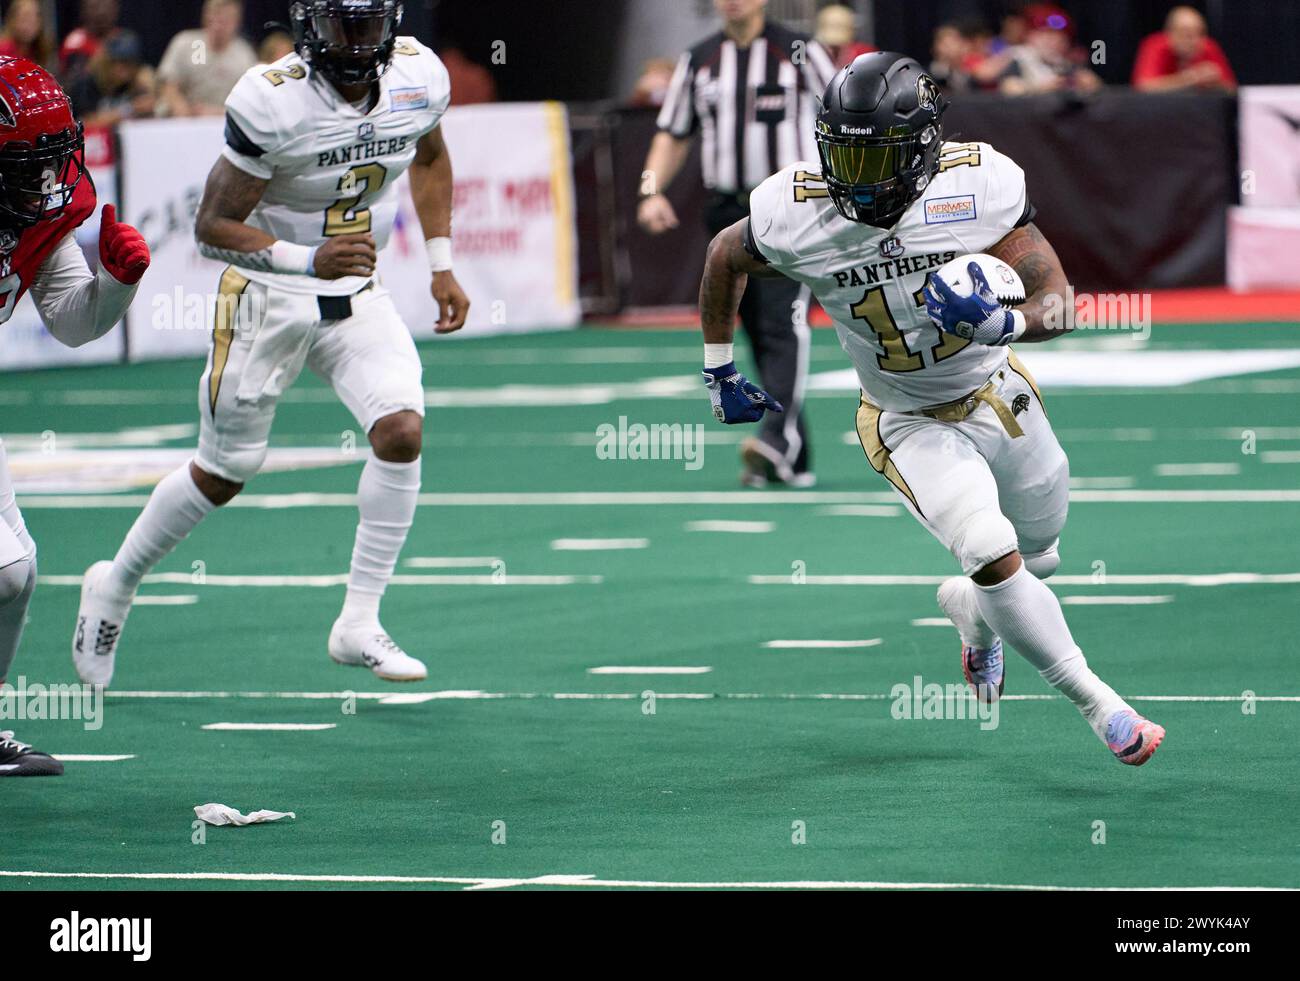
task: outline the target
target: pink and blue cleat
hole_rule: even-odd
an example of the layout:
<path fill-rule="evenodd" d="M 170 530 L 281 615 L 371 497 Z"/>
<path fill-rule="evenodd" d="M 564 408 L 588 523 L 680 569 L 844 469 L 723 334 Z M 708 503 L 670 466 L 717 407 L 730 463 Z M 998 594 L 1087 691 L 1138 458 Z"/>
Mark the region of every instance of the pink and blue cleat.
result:
<path fill-rule="evenodd" d="M 967 682 L 971 685 L 980 701 L 990 703 L 998 701 L 1004 690 L 1004 669 L 1003 648 L 1001 640 L 995 640 L 991 648 L 982 650 L 964 644 L 961 652 L 963 673 Z"/>
<path fill-rule="evenodd" d="M 1132 766 L 1140 766 L 1152 757 L 1167 733 L 1163 727 L 1143 718 L 1130 709 L 1122 709 L 1111 715 L 1106 728 L 1106 741 L 1109 748 L 1120 762 Z"/>

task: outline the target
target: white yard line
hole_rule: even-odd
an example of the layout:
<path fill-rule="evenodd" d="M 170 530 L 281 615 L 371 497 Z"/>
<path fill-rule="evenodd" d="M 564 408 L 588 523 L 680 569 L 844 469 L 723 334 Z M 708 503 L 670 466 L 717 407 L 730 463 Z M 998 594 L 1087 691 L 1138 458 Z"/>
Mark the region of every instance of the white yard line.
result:
<path fill-rule="evenodd" d="M 1055 575 L 1048 582 L 1060 586 L 1164 585 L 1181 585 L 1197 587 L 1210 587 L 1230 585 L 1285 584 L 1300 583 L 1300 573 L 1281 573 L 1273 574 L 1237 572 L 1210 574 L 1108 574 L 1103 584 L 1098 582 L 1090 575 Z M 776 575 L 752 575 L 747 578 L 754 585 L 792 585 L 894 586 L 901 585 L 935 586 L 948 579 L 951 575 L 804 575 L 794 584 L 790 573 Z"/>
<path fill-rule="evenodd" d="M 685 527 L 687 531 L 698 532 L 721 533 L 758 534 L 773 532 L 776 523 L 763 521 L 702 520 L 688 522 Z"/>
<path fill-rule="evenodd" d="M 427 586 L 450 585 L 481 586 L 560 586 L 601 584 L 603 576 L 459 574 L 421 575 L 398 573 L 391 578 L 389 586 Z M 209 586 L 259 588 L 331 588 L 347 584 L 348 573 L 314 575 L 231 575 L 205 574 L 202 584 Z M 192 572 L 147 574 L 143 583 L 195 584 Z M 81 586 L 81 575 L 43 575 L 38 577 L 38 583 L 50 586 Z"/>
<path fill-rule="evenodd" d="M 898 504 L 894 491 L 872 492 L 768 491 L 732 491 L 662 492 L 507 492 L 420 494 L 417 503 L 422 507 L 619 506 L 760 505 Z M 1077 489 L 1070 493 L 1071 503 L 1300 503 L 1300 489 Z M 23 509 L 85 510 L 94 509 L 141 509 L 148 501 L 147 494 L 19 495 L 18 502 Z M 356 494 L 307 492 L 283 494 L 240 494 L 227 507 L 277 510 L 322 507 L 356 508 Z"/>
<path fill-rule="evenodd" d="M 1063 605 L 1157 605 L 1175 602 L 1173 595 L 1121 595 L 1105 596 L 1073 595 L 1059 597 L 1059 602 Z"/>
<path fill-rule="evenodd" d="M 201 729 L 209 731 L 322 731 L 336 728 L 336 723 L 248 723 L 220 722 L 201 725 Z"/>
<path fill-rule="evenodd" d="M 773 640 L 764 642 L 762 646 L 767 649 L 859 649 L 879 646 L 884 642 L 881 638 L 860 640 L 833 640 L 829 639 L 815 640 Z"/>
<path fill-rule="evenodd" d="M 594 675 L 613 675 L 618 676 L 635 675 L 700 675 L 712 672 L 713 668 L 708 666 L 601 666 L 587 669 L 587 673 Z"/>
<path fill-rule="evenodd" d="M 636 692 L 494 692 L 479 690 L 447 690 L 434 692 L 256 691 L 111 690 L 104 693 L 107 698 L 135 700 L 293 700 L 340 701 L 351 698 L 388 704 L 416 704 L 435 700 L 456 701 L 576 700 L 633 700 L 642 697 Z M 809 701 L 886 701 L 896 696 L 886 692 L 859 693 L 849 692 L 794 693 L 728 692 L 658 692 L 657 698 L 672 700 Z M 1126 695 L 1130 701 L 1143 701 L 1202 703 L 1241 703 L 1244 697 L 1239 693 L 1222 695 Z M 1056 701 L 1063 697 L 1053 694 L 1003 695 L 1001 701 Z M 1300 694 L 1294 695 L 1256 695 L 1252 701 L 1300 704 Z M 687 670 L 699 672 L 699 667 Z"/>
<path fill-rule="evenodd" d="M 563 538 L 550 541 L 550 549 L 560 551 L 636 550 L 648 548 L 650 543 L 648 538 L 613 538 L 591 539 Z"/>
<path fill-rule="evenodd" d="M 451 556 L 444 557 L 413 557 L 403 560 L 403 565 L 412 568 L 477 568 L 492 567 L 494 563 L 502 561 L 501 557 Z"/>
<path fill-rule="evenodd" d="M 306 874 L 266 872 L 99 872 L 31 870 L 0 870 L 0 878 L 62 879 L 196 882 L 210 881 L 328 883 L 423 884 L 459 885 L 471 890 L 481 890 L 535 886 L 555 886 L 581 888 L 671 889 L 816 890 L 936 890 L 969 889 L 982 890 L 1122 892 L 1135 891 L 1297 891 L 1263 886 L 1076 886 L 1065 884 L 938 882 L 903 882 L 856 880 L 673 881 L 667 880 L 602 879 L 590 874 L 565 873 L 515 878 L 472 876 L 449 876 Z"/>
<path fill-rule="evenodd" d="M 131 604 L 135 606 L 150 605 L 159 606 L 178 606 L 198 604 L 199 600 L 198 595 L 186 594 L 180 595 L 137 595 Z"/>
<path fill-rule="evenodd" d="M 913 626 L 924 627 L 953 627 L 952 621 L 946 617 L 933 617 L 929 618 L 917 618 L 910 621 Z"/>
<path fill-rule="evenodd" d="M 137 758 L 134 754 L 109 755 L 79 754 L 51 754 L 53 758 L 61 762 L 118 762 Z"/>
<path fill-rule="evenodd" d="M 1166 477 L 1232 476 L 1240 473 L 1240 464 L 1233 462 L 1216 463 L 1211 461 L 1206 463 L 1169 463 L 1157 464 L 1154 469 L 1156 475 Z"/>

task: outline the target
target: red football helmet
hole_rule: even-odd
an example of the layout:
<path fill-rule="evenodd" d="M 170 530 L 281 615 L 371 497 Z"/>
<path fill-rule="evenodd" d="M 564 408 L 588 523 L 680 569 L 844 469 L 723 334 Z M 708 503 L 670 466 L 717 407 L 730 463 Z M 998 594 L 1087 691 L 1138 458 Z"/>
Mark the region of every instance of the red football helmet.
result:
<path fill-rule="evenodd" d="M 73 116 L 71 101 L 53 76 L 36 64 L 24 58 L 0 57 L 0 226 L 23 228 L 57 217 L 70 204 L 74 191 L 85 174 L 83 126 Z"/>

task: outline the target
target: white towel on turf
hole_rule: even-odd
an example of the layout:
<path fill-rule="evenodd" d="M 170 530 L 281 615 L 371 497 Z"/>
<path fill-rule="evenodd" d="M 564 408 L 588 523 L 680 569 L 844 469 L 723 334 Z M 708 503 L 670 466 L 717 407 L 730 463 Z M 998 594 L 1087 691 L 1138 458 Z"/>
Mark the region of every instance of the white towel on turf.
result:
<path fill-rule="evenodd" d="M 194 810 L 197 817 L 208 824 L 216 826 L 244 826 L 252 824 L 278 821 L 286 817 L 296 820 L 296 814 L 292 812 L 281 812 L 270 810 L 258 810 L 246 815 L 236 809 L 220 803 L 209 803 L 195 806 Z"/>

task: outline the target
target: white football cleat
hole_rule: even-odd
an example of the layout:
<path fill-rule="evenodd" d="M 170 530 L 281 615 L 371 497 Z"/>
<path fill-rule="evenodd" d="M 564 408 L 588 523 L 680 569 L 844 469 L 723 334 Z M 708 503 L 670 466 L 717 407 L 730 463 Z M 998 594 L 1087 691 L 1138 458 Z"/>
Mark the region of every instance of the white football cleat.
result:
<path fill-rule="evenodd" d="M 421 681 L 427 678 L 427 667 L 420 661 L 410 656 L 396 644 L 378 624 L 366 625 L 345 624 L 341 621 L 336 621 L 331 631 L 328 644 L 329 656 L 338 664 L 369 667 L 380 679 L 397 682 Z"/>
<path fill-rule="evenodd" d="M 103 580 L 113 565 L 110 561 L 101 561 L 92 565 L 84 575 L 78 616 L 72 644 L 72 655 L 77 674 L 84 684 L 108 686 L 114 671 L 116 649 L 131 605 L 131 598 L 121 600 L 106 593 L 103 587 Z"/>
<path fill-rule="evenodd" d="M 1003 693 L 1005 668 L 1002 643 L 984 621 L 979 611 L 975 591 L 977 587 L 969 577 L 952 577 L 942 582 L 937 594 L 938 603 L 957 629 L 962 642 L 961 659 L 965 679 L 979 698 L 986 703 L 997 701 Z"/>

